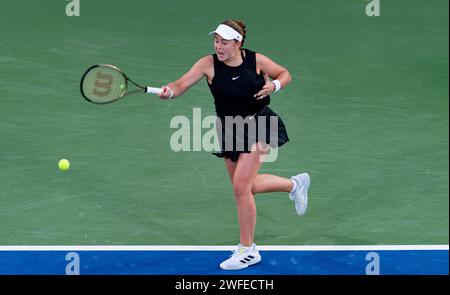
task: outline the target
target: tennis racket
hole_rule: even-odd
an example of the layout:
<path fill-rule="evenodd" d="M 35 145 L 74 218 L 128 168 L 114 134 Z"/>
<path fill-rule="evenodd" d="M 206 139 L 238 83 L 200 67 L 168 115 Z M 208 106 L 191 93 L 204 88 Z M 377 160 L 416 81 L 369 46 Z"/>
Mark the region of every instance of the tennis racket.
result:
<path fill-rule="evenodd" d="M 158 94 L 162 92 L 162 88 L 146 87 L 142 86 L 134 82 L 125 75 L 120 69 L 113 65 L 105 64 L 98 64 L 90 67 L 83 75 L 81 79 L 80 88 L 82 96 L 89 102 L 97 104 L 105 104 L 114 102 L 128 95 L 136 93 L 147 93 Z"/>

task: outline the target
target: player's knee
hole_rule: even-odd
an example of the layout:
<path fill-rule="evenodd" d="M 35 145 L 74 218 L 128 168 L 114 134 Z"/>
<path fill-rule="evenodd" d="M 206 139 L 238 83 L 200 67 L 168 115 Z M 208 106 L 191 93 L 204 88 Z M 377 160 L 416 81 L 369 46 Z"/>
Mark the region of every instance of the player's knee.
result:
<path fill-rule="evenodd" d="M 255 179 L 252 184 L 251 189 L 251 193 L 254 194 L 258 192 L 259 190 L 259 185 L 256 179 Z"/>
<path fill-rule="evenodd" d="M 236 198 L 241 198 L 248 197 L 251 193 L 251 187 L 246 183 L 240 182 L 238 181 L 233 184 L 233 191 Z"/>

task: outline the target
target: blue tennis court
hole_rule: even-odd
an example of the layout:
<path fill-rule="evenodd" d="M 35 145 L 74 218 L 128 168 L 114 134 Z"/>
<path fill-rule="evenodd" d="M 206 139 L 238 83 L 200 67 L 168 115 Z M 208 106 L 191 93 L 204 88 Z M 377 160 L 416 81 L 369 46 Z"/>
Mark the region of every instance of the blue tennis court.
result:
<path fill-rule="evenodd" d="M 89 275 L 245 275 L 429 275 L 447 275 L 449 271 L 448 257 L 448 246 L 442 246 L 363 246 L 355 247 L 317 246 L 305 247 L 285 246 L 261 247 L 262 262 L 245 270 L 231 271 L 223 271 L 218 267 L 219 263 L 232 252 L 224 250 L 231 247 L 203 247 L 187 246 L 183 247 L 171 246 L 165 247 L 159 246 L 147 247 L 143 246 L 117 247 L 86 246 L 82 247 L 34 247 L 34 250 L 27 250 L 24 246 L 20 252 L 11 247 L 6 252 L 0 248 L 0 274 L 33 274 L 56 275 L 72 274 Z M 59 248 L 67 250 L 55 250 Z"/>

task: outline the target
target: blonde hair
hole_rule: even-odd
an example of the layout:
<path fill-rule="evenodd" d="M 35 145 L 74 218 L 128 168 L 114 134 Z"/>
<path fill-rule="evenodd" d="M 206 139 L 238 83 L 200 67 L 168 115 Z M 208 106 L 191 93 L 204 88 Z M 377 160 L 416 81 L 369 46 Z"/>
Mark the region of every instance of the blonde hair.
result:
<path fill-rule="evenodd" d="M 229 19 L 224 21 L 223 20 L 222 24 L 226 25 L 232 28 L 238 32 L 243 36 L 243 38 L 241 46 L 243 46 L 246 36 L 246 26 L 244 22 L 239 20 L 235 20 Z"/>

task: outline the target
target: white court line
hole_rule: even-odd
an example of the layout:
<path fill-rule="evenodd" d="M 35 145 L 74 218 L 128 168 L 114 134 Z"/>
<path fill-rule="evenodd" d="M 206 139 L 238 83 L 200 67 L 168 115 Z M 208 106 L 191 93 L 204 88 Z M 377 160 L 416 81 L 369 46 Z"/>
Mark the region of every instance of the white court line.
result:
<path fill-rule="evenodd" d="M 76 245 L 72 246 L 68 245 L 50 246 L 29 246 L 24 245 L 20 246 L 0 246 L 0 251 L 231 251 L 236 249 L 236 246 L 174 246 L 170 245 L 152 246 L 114 246 L 98 245 L 94 246 L 84 245 Z M 265 246 L 258 246 L 258 250 L 267 251 L 371 251 L 394 250 L 449 250 L 449 245 L 343 245 L 335 246 L 331 245 L 327 246 L 322 245 L 318 246 L 283 246 L 279 245 L 271 246 Z"/>

